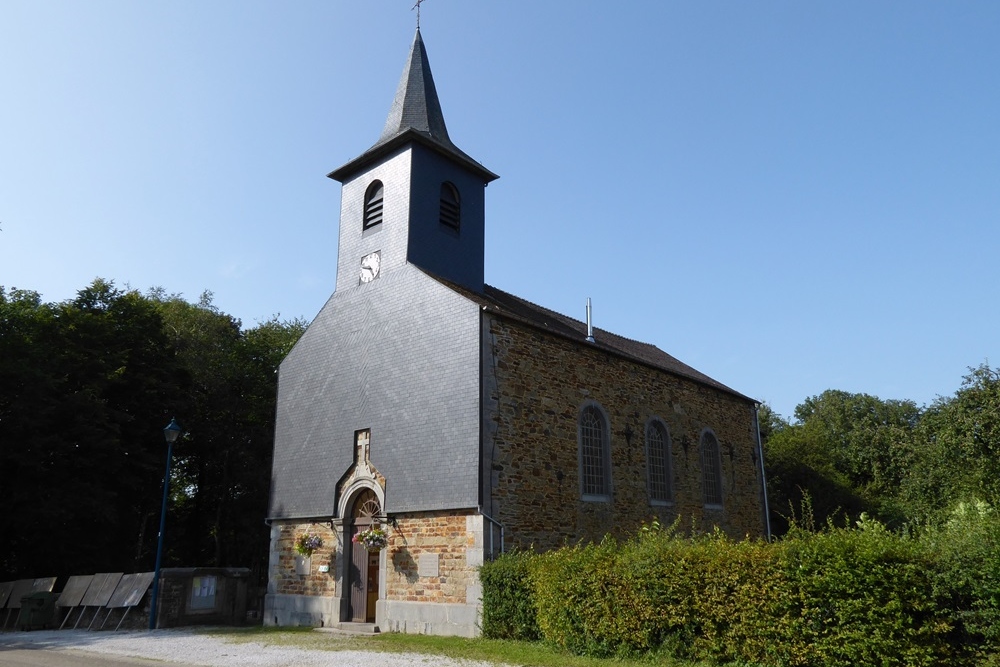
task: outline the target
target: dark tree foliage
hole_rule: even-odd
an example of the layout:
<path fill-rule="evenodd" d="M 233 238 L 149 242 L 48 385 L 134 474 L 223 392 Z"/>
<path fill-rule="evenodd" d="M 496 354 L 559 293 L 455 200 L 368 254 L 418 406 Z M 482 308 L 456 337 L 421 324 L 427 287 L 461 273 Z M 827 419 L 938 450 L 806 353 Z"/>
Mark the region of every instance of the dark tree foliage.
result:
<path fill-rule="evenodd" d="M 985 364 L 970 369 L 958 392 L 923 409 L 906 400 L 883 400 L 870 395 L 831 390 L 807 399 L 795 409 L 796 423 L 771 429 L 764 443 L 772 521 L 779 535 L 787 526 L 786 518 L 800 511 L 804 500 L 810 503 L 815 522 L 854 520 L 864 511 L 891 526 L 937 523 L 948 518 L 959 502 L 984 501 L 995 507 L 1000 503 L 1000 392 L 1000 371 Z M 765 420 L 762 410 L 762 436 Z"/>
<path fill-rule="evenodd" d="M 872 514 L 892 525 L 898 525 L 906 520 L 906 511 L 899 503 L 899 491 L 915 457 L 915 431 L 922 412 L 912 401 L 884 400 L 868 394 L 829 390 L 819 395 L 808 398 L 795 409 L 796 423 L 775 433 L 766 444 L 766 454 L 772 521 L 780 533 L 787 525 L 787 520 L 808 497 L 816 521 L 855 519 L 864 511 Z"/>
<path fill-rule="evenodd" d="M 165 565 L 250 566 L 262 572 L 267 556 L 267 531 L 263 524 L 269 485 L 277 365 L 303 331 L 305 323 L 272 320 L 247 330 L 212 306 L 207 294 L 197 306 L 155 290 L 146 296 L 98 278 L 71 301 L 46 305 L 34 291 L 0 290 L 0 579 L 153 569 L 166 451 L 161 429 L 175 416 L 187 432 L 174 447 Z"/>
<path fill-rule="evenodd" d="M 948 514 L 958 502 L 980 500 L 995 506 L 1000 505 L 1000 370 L 983 364 L 969 369 L 960 389 L 951 397 L 939 399 L 924 412 L 918 431 L 920 445 L 901 489 L 901 499 L 915 517 L 932 521 Z"/>

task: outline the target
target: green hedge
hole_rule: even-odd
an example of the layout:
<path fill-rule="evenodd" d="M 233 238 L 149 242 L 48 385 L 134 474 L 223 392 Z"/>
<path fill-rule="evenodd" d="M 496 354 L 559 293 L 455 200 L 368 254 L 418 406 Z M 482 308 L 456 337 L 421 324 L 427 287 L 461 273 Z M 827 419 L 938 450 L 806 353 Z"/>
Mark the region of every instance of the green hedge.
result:
<path fill-rule="evenodd" d="M 733 541 L 720 534 L 683 539 L 669 531 L 646 530 L 630 541 L 573 546 L 542 554 L 510 554 L 483 567 L 483 633 L 489 637 L 529 639 L 538 637 L 575 653 L 600 657 L 653 654 L 718 663 L 769 666 L 846 666 L 1000 665 L 1000 521 L 991 512 L 968 512 L 947 525 L 906 534 L 892 533 L 876 522 L 864 520 L 851 529 L 831 528 L 815 533 L 795 531 L 780 542 Z"/>
<path fill-rule="evenodd" d="M 483 592 L 482 596 L 483 604 L 482 631 L 484 637 L 495 639 L 538 640 L 541 636 L 537 623 L 537 614 L 529 568 L 533 554 L 526 552 L 512 552 L 482 566 L 480 576 Z"/>

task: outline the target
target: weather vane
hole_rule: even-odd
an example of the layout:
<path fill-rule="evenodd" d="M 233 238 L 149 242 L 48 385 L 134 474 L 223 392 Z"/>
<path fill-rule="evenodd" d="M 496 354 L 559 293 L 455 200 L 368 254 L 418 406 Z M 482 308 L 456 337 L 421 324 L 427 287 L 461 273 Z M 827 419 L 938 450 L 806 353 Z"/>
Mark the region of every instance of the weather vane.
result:
<path fill-rule="evenodd" d="M 410 10 L 416 9 L 416 26 L 418 30 L 420 26 L 420 6 L 425 0 L 416 0 L 415 5 Z"/>

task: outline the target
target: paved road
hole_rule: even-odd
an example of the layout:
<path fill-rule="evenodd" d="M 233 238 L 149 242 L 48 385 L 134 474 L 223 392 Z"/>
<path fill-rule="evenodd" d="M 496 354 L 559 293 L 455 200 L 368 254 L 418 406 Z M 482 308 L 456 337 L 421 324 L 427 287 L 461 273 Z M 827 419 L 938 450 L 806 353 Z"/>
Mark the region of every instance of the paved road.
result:
<path fill-rule="evenodd" d="M 229 642 L 224 636 L 202 633 L 186 628 L 150 631 L 92 632 L 85 630 L 55 630 L 28 632 L 0 632 L 0 667 L 435 667 L 495 667 L 492 663 L 450 659 L 439 656 L 354 650 L 348 648 L 331 636 L 324 650 L 310 649 L 257 642 Z"/>
<path fill-rule="evenodd" d="M 35 649 L 7 649 L 0 646 L 0 666 L 5 667 L 167 667 L 167 663 L 157 660 L 126 658 L 104 654 L 82 652 L 78 651 Z M 177 665 L 188 667 L 189 663 L 170 663 L 170 667 Z"/>

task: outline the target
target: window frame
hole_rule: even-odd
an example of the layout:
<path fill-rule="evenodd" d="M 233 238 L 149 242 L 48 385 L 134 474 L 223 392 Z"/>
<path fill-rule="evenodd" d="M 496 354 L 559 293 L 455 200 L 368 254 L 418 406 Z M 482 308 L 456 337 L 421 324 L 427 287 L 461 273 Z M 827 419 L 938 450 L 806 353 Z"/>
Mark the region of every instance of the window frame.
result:
<path fill-rule="evenodd" d="M 365 191 L 362 212 L 362 231 L 365 232 L 379 227 L 382 223 L 384 219 L 384 207 L 385 187 L 383 182 L 378 179 L 374 179 L 368 186 Z M 377 205 L 377 213 L 374 209 L 370 210 L 373 205 Z"/>
<path fill-rule="evenodd" d="M 578 449 L 578 470 L 581 500 L 589 502 L 609 502 L 612 497 L 610 422 L 603 407 L 595 401 L 587 401 L 580 408 L 577 421 Z M 588 415 L 595 415 L 598 428 L 598 459 L 597 463 L 601 474 L 600 487 L 592 486 L 593 474 L 587 472 L 587 467 L 593 467 L 592 462 L 584 460 L 593 457 L 593 443 L 589 441 L 592 437 L 585 426 L 584 421 Z"/>
<path fill-rule="evenodd" d="M 461 195 L 456 185 L 450 181 L 442 181 L 439 193 L 439 224 L 449 230 L 455 233 L 460 233 L 461 227 Z M 446 192 L 450 194 L 453 201 L 446 200 L 445 196 Z"/>
<path fill-rule="evenodd" d="M 645 432 L 645 440 L 647 492 L 651 505 L 657 505 L 668 506 L 673 504 L 674 500 L 673 468 L 672 463 L 672 441 L 669 428 L 662 419 L 654 416 L 647 421 Z M 662 439 L 660 446 L 663 450 L 659 453 L 662 458 L 660 475 L 665 493 L 663 497 L 658 497 L 654 492 L 654 465 L 654 449 L 651 434 L 653 430 L 658 431 Z"/>
<path fill-rule="evenodd" d="M 219 608 L 220 586 L 222 578 L 217 575 L 199 575 L 191 578 L 189 585 L 187 612 L 192 614 L 207 613 L 214 613 Z"/>
<path fill-rule="evenodd" d="M 725 498 L 724 487 L 724 478 L 721 454 L 721 443 L 712 429 L 706 428 L 701 431 L 699 439 L 699 451 L 702 474 L 702 491 L 704 507 L 714 509 L 719 509 L 723 507 Z M 716 495 L 711 495 L 711 486 L 715 487 Z"/>

